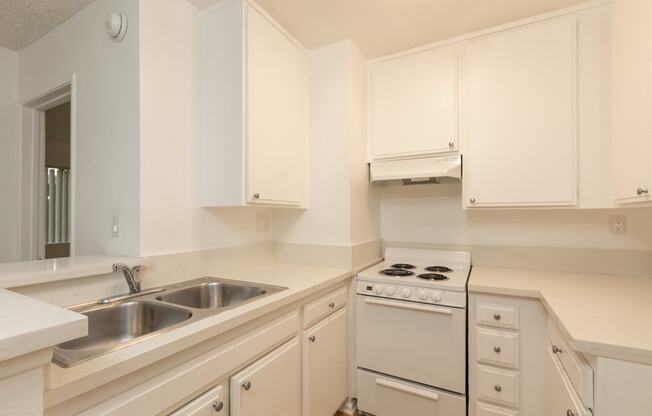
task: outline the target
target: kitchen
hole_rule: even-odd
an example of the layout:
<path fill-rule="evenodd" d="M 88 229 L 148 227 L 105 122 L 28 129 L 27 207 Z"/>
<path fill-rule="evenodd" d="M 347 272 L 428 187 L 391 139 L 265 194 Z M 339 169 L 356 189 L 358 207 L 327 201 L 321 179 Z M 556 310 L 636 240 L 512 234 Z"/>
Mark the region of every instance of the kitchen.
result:
<path fill-rule="evenodd" d="M 181 0 L 43 0 L 33 7 L 11 3 L 0 5 L 0 120 L 2 183 L 0 263 L 0 415 L 227 415 L 330 416 L 335 414 L 463 416 L 651 414 L 652 330 L 646 318 L 652 310 L 652 138 L 650 134 L 652 1 L 642 0 L 452 2 Z M 50 165 L 50 110 L 69 105 L 69 166 Z M 65 245 L 71 257 L 54 256 L 53 245 Z"/>

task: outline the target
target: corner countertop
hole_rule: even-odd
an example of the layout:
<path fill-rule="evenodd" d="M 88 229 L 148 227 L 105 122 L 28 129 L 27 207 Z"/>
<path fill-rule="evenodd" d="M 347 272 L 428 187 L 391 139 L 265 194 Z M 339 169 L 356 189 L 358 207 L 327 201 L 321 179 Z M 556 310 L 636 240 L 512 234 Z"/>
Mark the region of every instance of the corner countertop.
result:
<path fill-rule="evenodd" d="M 145 259 L 138 257 L 92 256 L 77 256 L 73 257 L 6 263 L 0 264 L 0 288 L 7 288 L 32 285 L 90 276 L 112 273 L 112 265 L 116 263 L 124 263 L 133 266 L 137 264 L 145 264 Z"/>
<path fill-rule="evenodd" d="M 473 267 L 468 286 L 470 292 L 537 298 L 541 300 L 550 314 L 566 334 L 572 346 L 576 351 L 592 355 L 652 364 L 652 278 L 632 277 L 509 269 L 480 267 Z"/>
<path fill-rule="evenodd" d="M 287 287 L 288 289 L 260 299 L 189 324 L 144 340 L 126 348 L 120 349 L 81 363 L 69 368 L 62 368 L 54 364 L 48 366 L 46 400 L 49 405 L 54 405 L 71 398 L 151 364 L 182 350 L 261 317 L 277 309 L 295 302 L 353 277 L 358 271 L 377 263 L 379 259 L 354 270 L 278 263 L 267 263 L 247 265 L 231 272 L 221 272 L 210 275 L 215 277 Z"/>
<path fill-rule="evenodd" d="M 6 290 L 0 288 L 0 362 L 46 348 L 87 334 L 87 317 L 32 298 Z"/>

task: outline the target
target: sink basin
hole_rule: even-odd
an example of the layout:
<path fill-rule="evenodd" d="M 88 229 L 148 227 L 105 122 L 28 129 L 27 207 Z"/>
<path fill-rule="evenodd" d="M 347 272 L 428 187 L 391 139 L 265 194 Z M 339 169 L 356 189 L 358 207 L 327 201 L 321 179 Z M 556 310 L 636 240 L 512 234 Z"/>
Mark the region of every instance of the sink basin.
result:
<path fill-rule="evenodd" d="M 207 282 L 157 296 L 157 300 L 193 308 L 203 309 L 224 308 L 239 304 L 257 297 L 262 296 L 268 293 L 268 289 L 262 287 L 226 282 Z"/>
<path fill-rule="evenodd" d="M 66 367 L 92 357 L 130 344 L 136 340 L 192 318 L 192 312 L 183 309 L 157 303 L 142 301 L 128 301 L 104 306 L 96 306 L 76 311 L 87 316 L 88 320 L 89 332 L 87 336 L 63 343 L 55 347 L 54 360 L 58 363 Z"/>

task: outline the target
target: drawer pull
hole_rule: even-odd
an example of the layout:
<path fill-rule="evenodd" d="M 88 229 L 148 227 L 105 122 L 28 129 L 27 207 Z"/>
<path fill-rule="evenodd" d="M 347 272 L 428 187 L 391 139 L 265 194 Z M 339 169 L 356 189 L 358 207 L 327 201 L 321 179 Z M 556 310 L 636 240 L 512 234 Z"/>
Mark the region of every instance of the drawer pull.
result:
<path fill-rule="evenodd" d="M 493 317 L 496 321 L 500 321 L 502 317 L 501 314 L 497 313 L 496 312 L 493 316 Z"/>
<path fill-rule="evenodd" d="M 500 392 L 502 391 L 502 387 L 500 385 L 496 385 L 495 384 L 494 389 L 496 392 Z"/>
<path fill-rule="evenodd" d="M 335 308 L 335 304 L 334 302 L 330 302 L 328 306 L 330 308 L 328 309 L 333 309 Z"/>
<path fill-rule="evenodd" d="M 449 308 L 443 308 L 424 306 L 407 302 L 396 302 L 373 299 L 365 298 L 364 303 L 366 304 L 391 307 L 411 310 L 428 312 L 448 315 L 452 315 L 453 311 Z"/>
<path fill-rule="evenodd" d="M 224 405 L 222 401 L 217 401 L 213 402 L 212 406 L 215 412 L 219 412 L 223 409 Z"/>
<path fill-rule="evenodd" d="M 497 346 L 494 346 L 493 349 L 494 352 L 498 354 L 501 353 L 502 349 L 501 351 L 501 347 Z"/>
<path fill-rule="evenodd" d="M 379 378 L 376 378 L 376 383 L 377 385 L 385 387 L 413 395 L 424 398 L 434 401 L 438 401 L 438 393 L 426 390 L 424 390 L 407 385 L 392 381 Z"/>
<path fill-rule="evenodd" d="M 316 341 L 316 337 L 315 335 L 311 335 L 308 339 L 309 339 L 309 341 L 314 343 Z"/>
<path fill-rule="evenodd" d="M 553 344 L 552 346 L 552 350 L 553 354 L 561 353 L 562 351 L 559 347 Z"/>
<path fill-rule="evenodd" d="M 566 416 L 579 416 L 578 414 L 569 409 L 568 409 L 566 413 Z"/>

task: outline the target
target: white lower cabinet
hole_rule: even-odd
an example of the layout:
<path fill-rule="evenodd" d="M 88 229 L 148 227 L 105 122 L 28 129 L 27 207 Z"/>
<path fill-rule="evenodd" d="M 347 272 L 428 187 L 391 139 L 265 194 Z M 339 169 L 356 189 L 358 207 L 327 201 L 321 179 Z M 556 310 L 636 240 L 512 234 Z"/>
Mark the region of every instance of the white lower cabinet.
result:
<path fill-rule="evenodd" d="M 231 416 L 259 416 L 264 415 L 297 416 L 301 415 L 301 358 L 299 340 L 295 338 L 244 369 L 232 377 L 230 382 L 231 394 Z"/>
<path fill-rule="evenodd" d="M 303 416 L 332 416 L 348 396 L 348 364 L 347 309 L 344 308 L 304 332 L 303 342 L 304 350 L 304 412 Z"/>
<path fill-rule="evenodd" d="M 226 385 L 218 385 L 185 405 L 172 413 L 168 416 L 225 416 L 229 414 L 228 407 L 228 401 L 226 397 Z"/>
<path fill-rule="evenodd" d="M 547 406 L 546 415 L 551 416 L 588 416 L 591 414 L 588 410 L 584 408 L 567 375 L 558 358 L 550 351 L 547 354 L 546 368 L 547 392 Z"/>

